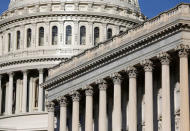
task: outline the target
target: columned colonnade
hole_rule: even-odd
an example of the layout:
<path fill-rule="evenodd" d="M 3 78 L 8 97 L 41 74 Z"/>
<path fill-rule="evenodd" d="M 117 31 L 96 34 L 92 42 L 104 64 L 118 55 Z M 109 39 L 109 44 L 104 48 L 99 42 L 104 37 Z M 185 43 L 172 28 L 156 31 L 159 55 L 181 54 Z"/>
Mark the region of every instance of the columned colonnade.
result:
<path fill-rule="evenodd" d="M 8 77 L 8 82 L 7 82 L 4 87 L 3 84 L 2 80 L 6 81 L 3 77 L 5 78 L 7 75 L 7 74 L 4 74 L 0 75 L 0 115 L 9 115 L 23 113 L 36 111 L 41 112 L 45 109 L 43 108 L 44 98 L 44 93 L 43 88 L 40 88 L 39 85 L 44 82 L 45 72 L 44 74 L 44 69 L 39 69 L 37 70 L 25 70 L 17 72 L 12 72 L 8 73 Z M 34 72 L 36 72 L 36 76 L 30 76 L 30 72 L 34 74 Z M 3 96 L 3 91 L 5 92 Z M 20 73 L 20 76 L 17 74 Z M 4 95 L 4 99 L 3 97 Z"/>
<path fill-rule="evenodd" d="M 189 102 L 189 90 L 188 79 L 189 81 L 188 72 L 188 54 L 189 46 L 184 45 L 180 45 L 175 49 L 178 51 L 179 59 L 179 63 L 180 93 L 180 131 L 188 131 L 190 130 Z M 162 99 L 162 130 L 171 131 L 171 126 L 172 122 L 171 117 L 171 102 L 170 98 L 171 93 L 170 88 L 171 87 L 170 82 L 170 53 L 165 52 L 161 52 L 156 58 L 160 60 L 161 66 L 161 77 Z M 145 131 L 154 131 L 154 117 L 153 88 L 154 90 L 153 77 L 154 63 L 151 59 L 147 59 L 142 61 L 139 65 L 144 68 L 144 72 L 145 104 Z M 137 110 L 137 85 L 138 69 L 136 65 L 128 67 L 124 70 L 128 75 L 129 83 L 129 106 L 128 117 L 129 121 L 128 126 L 128 131 L 137 131 L 137 119 L 138 115 Z M 114 131 L 122 131 L 122 126 L 121 97 L 122 99 L 121 86 L 122 76 L 120 71 L 109 76 L 112 80 L 114 86 L 113 99 L 112 129 Z M 108 131 L 107 112 L 107 93 L 108 83 L 107 79 L 102 79 L 95 82 L 99 89 L 99 108 L 98 127 L 99 131 Z M 85 131 L 93 131 L 93 86 L 89 85 L 85 90 L 85 96 L 86 101 L 85 112 Z M 79 119 L 80 91 L 77 90 L 73 92 L 71 96 L 72 100 L 72 131 L 79 131 Z M 60 110 L 60 131 L 67 131 L 67 100 L 68 96 L 63 96 L 59 98 Z M 49 114 L 48 115 L 49 117 L 48 126 L 49 124 L 48 131 L 54 131 L 54 113 L 55 101 L 51 101 L 47 106 Z"/>

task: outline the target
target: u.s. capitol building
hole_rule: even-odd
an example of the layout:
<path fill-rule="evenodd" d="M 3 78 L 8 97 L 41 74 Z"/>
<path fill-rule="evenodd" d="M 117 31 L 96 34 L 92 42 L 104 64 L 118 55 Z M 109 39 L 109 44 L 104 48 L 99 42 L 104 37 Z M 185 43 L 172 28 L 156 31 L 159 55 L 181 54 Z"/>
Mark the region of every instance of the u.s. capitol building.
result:
<path fill-rule="evenodd" d="M 188 55 L 190 48 L 190 4 L 181 4 L 170 10 L 162 13 L 152 19 L 144 21 L 145 17 L 141 14 L 139 6 L 138 0 L 11 0 L 8 10 L 3 13 L 0 19 L 0 111 L 0 130 L 13 131 L 11 130 L 26 131 L 103 131 L 190 131 L 189 90 L 189 77 Z"/>

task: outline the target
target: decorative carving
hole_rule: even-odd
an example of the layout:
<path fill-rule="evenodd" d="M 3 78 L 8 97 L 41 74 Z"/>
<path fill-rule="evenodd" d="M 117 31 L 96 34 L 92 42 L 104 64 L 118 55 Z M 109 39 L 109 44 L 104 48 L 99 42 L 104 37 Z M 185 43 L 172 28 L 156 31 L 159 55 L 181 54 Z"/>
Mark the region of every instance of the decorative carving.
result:
<path fill-rule="evenodd" d="M 162 52 L 157 55 L 157 56 L 160 60 L 162 65 L 169 65 L 170 61 L 170 57 L 171 58 L 169 54 L 165 52 Z"/>
<path fill-rule="evenodd" d="M 153 64 L 152 61 L 151 61 L 147 59 L 143 60 L 141 63 L 141 65 L 145 67 L 144 68 L 145 72 L 152 72 L 153 68 Z"/>
<path fill-rule="evenodd" d="M 131 66 L 126 69 L 126 70 L 128 74 L 129 78 L 136 78 L 137 76 L 137 71 L 135 67 L 133 66 Z"/>
<path fill-rule="evenodd" d="M 61 96 L 63 97 L 59 97 L 57 100 L 59 101 L 61 107 L 66 107 L 67 105 L 67 98 L 65 96 Z"/>
<path fill-rule="evenodd" d="M 175 50 L 178 51 L 179 57 L 187 57 L 188 55 L 189 49 L 190 49 L 189 45 L 187 45 L 181 44 L 177 46 Z"/>
<path fill-rule="evenodd" d="M 72 94 L 72 98 L 73 102 L 76 101 L 78 101 L 79 103 L 80 97 L 80 93 L 77 91 L 73 91 Z"/>
<path fill-rule="evenodd" d="M 54 102 L 51 102 L 47 101 L 46 106 L 48 110 L 48 112 L 54 112 L 54 106 L 55 106 Z"/>
<path fill-rule="evenodd" d="M 121 84 L 122 78 L 121 74 L 117 73 L 114 73 L 109 76 L 112 78 L 112 79 L 115 85 L 116 84 Z"/>
<path fill-rule="evenodd" d="M 100 90 L 106 90 L 108 88 L 107 81 L 103 79 L 101 79 L 96 82 L 98 85 Z"/>
<path fill-rule="evenodd" d="M 86 96 L 92 96 L 93 94 L 93 88 L 90 86 L 88 87 L 87 88 L 85 91 Z"/>

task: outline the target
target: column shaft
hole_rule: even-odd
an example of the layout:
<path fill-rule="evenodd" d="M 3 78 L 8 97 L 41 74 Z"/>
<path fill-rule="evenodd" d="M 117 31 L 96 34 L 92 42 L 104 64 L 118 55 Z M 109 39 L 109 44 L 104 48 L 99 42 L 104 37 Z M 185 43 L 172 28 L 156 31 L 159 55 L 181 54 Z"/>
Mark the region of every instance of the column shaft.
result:
<path fill-rule="evenodd" d="M 8 103 L 7 107 L 7 111 L 8 115 L 11 115 L 12 113 L 12 108 L 13 100 L 12 102 L 13 98 L 13 73 L 10 73 L 9 76 L 9 82 L 8 93 L 8 97 L 7 97 L 8 99 L 7 103 L 8 101 L 7 105 Z"/>
<path fill-rule="evenodd" d="M 79 94 L 80 93 L 76 92 L 72 95 L 73 103 L 72 119 L 72 131 L 79 131 Z"/>
<path fill-rule="evenodd" d="M 188 56 L 186 53 L 185 55 L 181 55 L 180 58 L 180 95 L 181 93 L 180 100 L 181 105 L 180 112 L 180 117 L 181 115 L 180 122 L 180 131 L 189 131 L 190 129 L 190 117 L 189 110 L 190 112 L 189 107 L 189 88 L 188 79 L 189 81 L 188 72 Z"/>
<path fill-rule="evenodd" d="M 60 104 L 60 131 L 67 131 L 67 124 L 66 126 L 67 122 L 67 106 L 66 99 L 64 96 L 62 99 L 61 97 Z"/>
<path fill-rule="evenodd" d="M 21 82 L 19 78 L 16 82 L 16 113 L 17 115 L 20 111 L 20 94 L 21 96 L 20 91 L 20 84 Z"/>
<path fill-rule="evenodd" d="M 85 122 L 85 130 L 88 131 L 93 131 L 93 92 L 92 88 L 90 88 L 85 91 L 86 97 L 86 107 Z"/>
<path fill-rule="evenodd" d="M 48 107 L 48 131 L 54 131 L 54 103 L 53 102 L 49 102 Z"/>
<path fill-rule="evenodd" d="M 116 73 L 111 77 L 113 78 L 114 86 L 114 98 L 113 117 L 112 121 L 113 127 L 113 131 L 121 131 L 122 127 L 121 128 L 122 124 L 121 119 L 122 121 L 121 115 L 122 117 L 121 110 L 121 78 L 120 74 Z"/>
<path fill-rule="evenodd" d="M 105 131 L 109 130 L 107 128 L 107 92 L 106 94 L 107 85 L 106 81 L 102 80 L 101 81 L 99 84 L 99 90 L 100 88 L 99 95 L 99 131 Z"/>
<path fill-rule="evenodd" d="M 152 70 L 153 70 L 152 66 L 152 62 L 149 60 L 145 60 L 141 63 L 144 67 L 145 75 L 145 113 L 148 113 L 146 114 L 145 115 L 145 130 L 148 131 L 154 131 L 153 118 L 153 114 L 154 116 L 153 111 L 153 75 Z"/>
<path fill-rule="evenodd" d="M 137 91 L 136 76 L 136 69 L 133 67 L 129 67 L 128 71 L 129 77 L 129 131 L 137 131 Z"/>
<path fill-rule="evenodd" d="M 162 76 L 162 129 L 164 130 L 171 131 L 171 114 L 170 105 L 171 107 L 170 102 L 170 66 L 169 68 L 170 59 L 169 61 L 170 57 L 169 54 L 165 53 L 160 53 L 158 57 L 160 58 L 162 66 L 162 74 L 161 72 Z"/>
<path fill-rule="evenodd" d="M 44 83 L 43 82 L 43 71 L 41 68 L 39 71 L 39 92 L 38 105 L 38 111 L 41 112 L 43 108 L 43 88 L 41 88 L 40 84 Z"/>
<path fill-rule="evenodd" d="M 26 112 L 27 108 L 26 110 L 27 102 L 27 71 L 23 71 L 23 87 L 22 100 L 22 113 L 26 113 Z"/>

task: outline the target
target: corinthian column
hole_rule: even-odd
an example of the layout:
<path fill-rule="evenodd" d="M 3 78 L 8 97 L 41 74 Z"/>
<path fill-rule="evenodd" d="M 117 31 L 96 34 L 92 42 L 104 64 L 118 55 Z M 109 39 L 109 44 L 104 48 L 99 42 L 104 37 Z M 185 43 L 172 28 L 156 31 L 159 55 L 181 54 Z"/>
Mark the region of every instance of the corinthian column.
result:
<path fill-rule="evenodd" d="M 112 77 L 114 85 L 114 100 L 113 115 L 112 121 L 113 127 L 113 131 L 121 131 L 122 127 L 121 129 L 122 124 L 121 119 L 122 121 L 121 115 L 122 117 L 121 110 L 121 75 L 119 73 L 115 73 L 110 77 Z"/>
<path fill-rule="evenodd" d="M 135 67 L 129 67 L 127 70 L 129 77 L 129 131 L 137 131 L 137 85 L 136 81 L 137 71 Z"/>
<path fill-rule="evenodd" d="M 8 94 L 8 98 L 7 96 L 8 100 L 7 111 L 8 115 L 11 115 L 12 113 L 12 108 L 13 100 L 12 102 L 13 98 L 13 73 L 11 73 L 13 72 L 9 73 L 9 81 Z"/>
<path fill-rule="evenodd" d="M 148 131 L 154 131 L 153 120 L 153 76 L 152 69 L 153 71 L 152 62 L 149 60 L 145 60 L 141 62 L 142 63 L 140 64 L 144 66 L 145 76 L 145 112 L 148 114 L 145 114 L 145 130 Z"/>
<path fill-rule="evenodd" d="M 99 89 L 99 131 L 107 131 L 107 99 L 106 101 L 107 95 L 106 90 L 108 86 L 107 87 L 107 82 L 104 80 L 100 80 L 98 81 Z"/>
<path fill-rule="evenodd" d="M 27 99 L 27 70 L 23 71 L 23 86 L 22 99 L 22 113 L 26 113 Z"/>
<path fill-rule="evenodd" d="M 72 131 L 79 131 L 79 104 L 80 96 L 79 92 L 75 91 L 72 95 L 73 104 L 72 119 Z"/>
<path fill-rule="evenodd" d="M 60 131 L 67 131 L 67 125 L 66 127 L 67 119 L 67 98 L 65 97 L 61 97 L 60 101 L 59 99 L 60 103 Z"/>
<path fill-rule="evenodd" d="M 43 69 L 39 69 L 39 91 L 38 104 L 38 111 L 41 112 L 43 108 L 43 88 L 41 88 L 40 84 L 44 83 L 43 82 L 43 78 L 44 80 L 43 75 Z"/>
<path fill-rule="evenodd" d="M 48 102 L 47 106 L 48 110 L 48 131 L 54 131 L 54 105 L 56 105 L 52 102 Z"/>
<path fill-rule="evenodd" d="M 86 107 L 85 122 L 85 130 L 88 131 L 93 131 L 93 88 L 92 87 L 88 87 L 86 91 L 85 90 L 86 98 Z"/>
<path fill-rule="evenodd" d="M 169 69 L 170 58 L 169 54 L 165 53 L 161 53 L 158 55 L 158 59 L 159 57 L 162 65 L 162 129 L 167 131 L 171 131 L 171 118 L 170 101 L 170 67 Z"/>
<path fill-rule="evenodd" d="M 189 111 L 190 113 L 189 106 L 189 86 L 188 79 L 189 81 L 188 72 L 188 54 L 189 46 L 185 45 L 179 45 L 177 48 L 178 51 L 179 49 L 180 65 L 180 105 L 181 103 L 180 112 L 180 131 L 189 131 L 190 129 L 190 115 Z"/>

